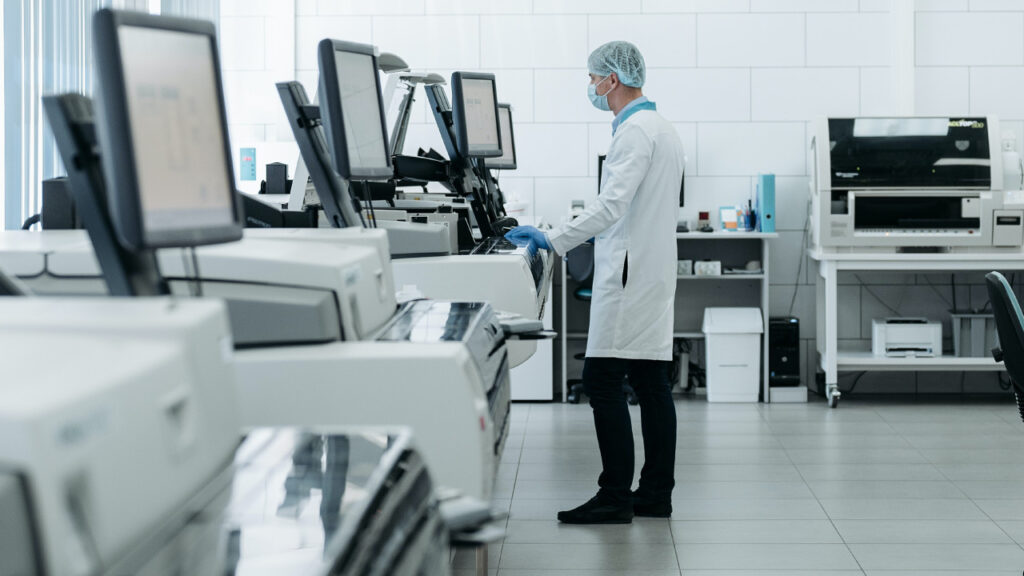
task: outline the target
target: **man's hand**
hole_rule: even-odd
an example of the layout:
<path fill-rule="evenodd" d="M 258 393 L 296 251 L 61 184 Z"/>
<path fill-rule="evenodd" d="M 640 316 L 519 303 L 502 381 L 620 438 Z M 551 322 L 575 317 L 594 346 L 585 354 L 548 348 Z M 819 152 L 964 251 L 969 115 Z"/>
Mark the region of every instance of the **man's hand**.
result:
<path fill-rule="evenodd" d="M 505 238 L 519 246 L 528 246 L 531 244 L 539 248 L 547 250 L 551 250 L 552 248 L 545 234 L 533 226 L 517 226 L 505 234 Z"/>

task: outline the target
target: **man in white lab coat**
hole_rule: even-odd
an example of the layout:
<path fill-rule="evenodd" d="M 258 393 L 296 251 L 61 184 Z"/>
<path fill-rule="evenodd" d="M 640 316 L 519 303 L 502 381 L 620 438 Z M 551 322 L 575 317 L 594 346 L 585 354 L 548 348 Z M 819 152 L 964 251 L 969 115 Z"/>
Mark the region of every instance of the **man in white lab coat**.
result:
<path fill-rule="evenodd" d="M 558 513 L 559 521 L 578 524 L 629 523 L 634 516 L 670 517 L 676 434 L 676 417 L 670 381 L 677 251 L 676 238 L 678 192 L 684 168 L 683 146 L 674 127 L 657 113 L 655 104 L 642 95 L 646 67 L 638 48 L 627 42 L 611 42 L 596 49 L 587 60 L 590 74 L 589 98 L 598 109 L 614 112 L 613 137 L 603 167 L 599 196 L 585 211 L 570 222 L 545 233 L 532 227 L 518 227 L 507 234 L 512 241 L 525 242 L 562 254 L 593 237 L 595 266 L 583 386 L 592 406 L 603 466 L 597 495 L 578 508 Z M 640 402 L 645 459 L 636 492 L 631 492 L 634 469 L 633 436 L 627 404 L 622 388 L 627 376 Z"/>

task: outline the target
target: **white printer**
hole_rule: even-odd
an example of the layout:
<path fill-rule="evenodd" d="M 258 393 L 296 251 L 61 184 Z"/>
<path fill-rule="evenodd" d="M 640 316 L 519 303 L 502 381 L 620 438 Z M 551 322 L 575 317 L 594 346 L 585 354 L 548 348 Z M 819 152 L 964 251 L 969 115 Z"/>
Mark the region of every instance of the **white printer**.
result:
<path fill-rule="evenodd" d="M 922 318 L 910 317 L 892 317 L 894 318 L 872 319 L 872 353 L 876 356 L 899 357 L 936 357 L 942 355 L 942 327 L 941 323 Z"/>

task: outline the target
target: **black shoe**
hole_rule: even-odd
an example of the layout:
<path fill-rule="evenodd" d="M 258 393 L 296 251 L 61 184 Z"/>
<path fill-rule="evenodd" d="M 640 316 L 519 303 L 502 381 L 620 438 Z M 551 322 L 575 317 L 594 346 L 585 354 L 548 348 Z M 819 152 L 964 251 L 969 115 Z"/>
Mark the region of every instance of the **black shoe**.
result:
<path fill-rule="evenodd" d="M 634 513 L 631 507 L 605 503 L 601 501 L 599 496 L 595 496 L 583 505 L 571 510 L 558 512 L 557 518 L 560 522 L 570 524 L 631 524 Z"/>
<path fill-rule="evenodd" d="M 636 517 L 670 518 L 672 512 L 672 508 L 671 499 L 654 498 L 643 494 L 638 491 L 632 492 L 633 500 L 633 512 Z"/>

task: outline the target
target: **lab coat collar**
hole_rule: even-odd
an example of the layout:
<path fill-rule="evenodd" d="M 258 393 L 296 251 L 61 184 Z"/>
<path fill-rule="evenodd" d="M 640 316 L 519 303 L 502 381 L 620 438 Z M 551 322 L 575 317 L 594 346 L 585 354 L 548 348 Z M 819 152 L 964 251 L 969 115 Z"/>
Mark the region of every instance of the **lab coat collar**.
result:
<path fill-rule="evenodd" d="M 628 103 L 615 117 L 612 123 L 613 136 L 617 130 L 618 126 L 635 113 L 642 110 L 656 110 L 656 104 L 648 100 L 645 96 L 641 96 Z"/>

